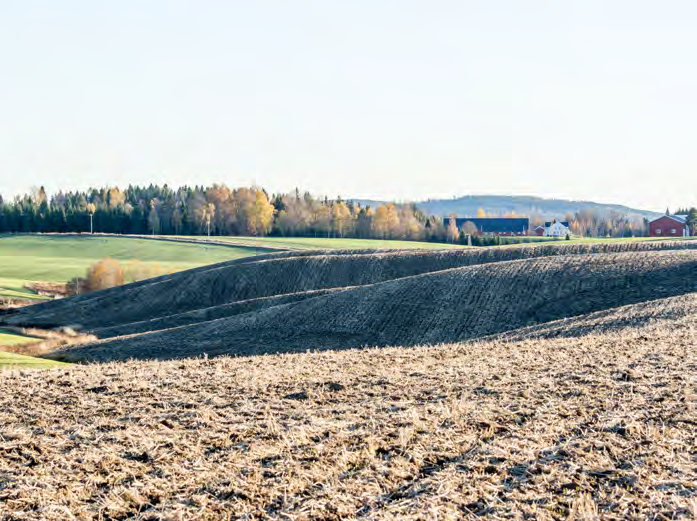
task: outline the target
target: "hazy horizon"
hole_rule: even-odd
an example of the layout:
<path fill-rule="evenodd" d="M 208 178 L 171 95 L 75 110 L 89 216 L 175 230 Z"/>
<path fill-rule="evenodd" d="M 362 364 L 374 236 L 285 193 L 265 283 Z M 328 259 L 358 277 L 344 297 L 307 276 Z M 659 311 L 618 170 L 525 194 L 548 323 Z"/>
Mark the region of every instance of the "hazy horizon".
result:
<path fill-rule="evenodd" d="M 166 183 L 175 186 L 221 182 L 235 186 L 255 183 L 277 193 L 299 187 L 317 194 L 357 199 L 413 201 L 468 195 L 520 195 L 615 204 L 662 212 L 667 207 L 697 205 L 697 195 L 690 184 L 697 165 L 694 143 L 697 133 L 697 72 L 690 66 L 696 43 L 697 4 L 686 1 L 598 1 L 572 2 L 495 0 L 490 2 L 391 0 L 343 2 L 314 0 L 253 2 L 164 0 L 107 2 L 30 0 L 0 5 L 0 195 L 9 196 L 43 184 L 50 192 L 91 186 Z"/>
<path fill-rule="evenodd" d="M 379 203 L 386 202 L 393 202 L 398 204 L 425 203 L 432 201 L 441 201 L 456 200 L 470 197 L 474 198 L 483 197 L 528 198 L 537 198 L 548 201 L 559 201 L 571 203 L 594 203 L 599 205 L 618 206 L 624 206 L 633 210 L 647 211 L 664 214 L 667 209 L 674 210 L 685 207 L 679 204 L 673 208 L 654 209 L 636 206 L 618 201 L 608 201 L 588 199 L 578 199 L 559 197 L 546 197 L 538 194 L 496 193 L 466 193 L 452 196 L 434 197 L 425 197 L 418 199 L 368 197 L 354 197 L 349 194 L 326 194 L 314 192 L 297 186 L 301 193 L 310 192 L 316 199 L 322 199 L 326 196 L 332 199 L 338 197 L 346 201 L 370 201 Z M 86 191 L 91 189 L 114 188 L 126 189 L 127 185 L 107 184 L 101 185 L 67 188 L 60 186 L 53 190 L 43 185 L 33 185 L 27 189 L 18 191 L 14 193 L 4 193 L 0 192 L 0 196 L 9 199 L 17 195 L 21 196 L 29 194 L 43 186 L 50 197 L 59 191 L 65 192 L 70 191 Z M 268 188 L 257 184 L 250 183 L 239 185 L 227 185 L 231 188 L 248 187 L 257 186 L 264 189 Z M 176 185 L 166 183 L 170 188 L 177 189 L 184 186 L 194 187 L 195 183 Z M 270 196 L 282 193 L 292 193 L 294 190 L 276 192 L 268 190 Z M 221 181 L 217 184 L 226 184 Z M 138 183 L 130 183 L 134 185 Z"/>

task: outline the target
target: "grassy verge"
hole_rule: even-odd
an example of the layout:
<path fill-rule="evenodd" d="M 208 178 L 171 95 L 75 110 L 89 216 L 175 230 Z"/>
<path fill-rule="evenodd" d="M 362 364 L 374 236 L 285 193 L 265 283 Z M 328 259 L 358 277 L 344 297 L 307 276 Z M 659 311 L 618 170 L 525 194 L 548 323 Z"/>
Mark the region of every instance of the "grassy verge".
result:
<path fill-rule="evenodd" d="M 342 238 L 289 237 L 255 237 L 221 236 L 210 239 L 246 247 L 253 247 L 298 250 L 321 249 L 443 249 L 462 248 L 465 246 L 442 243 L 436 243 L 413 241 L 366 239 Z"/>
<path fill-rule="evenodd" d="M 293 250 L 326 249 L 451 249 L 463 248 L 466 246 L 457 244 L 414 241 L 340 238 L 290 237 L 254 237 L 232 236 L 218 236 L 209 238 L 213 241 L 242 247 Z M 527 237 L 501 237 L 501 245 L 556 243 L 597 244 L 686 240 L 697 240 L 697 237 L 682 238 L 656 237 L 605 238 L 601 237 L 585 238 L 579 237 L 573 238 L 568 241 L 564 238 L 529 236 Z M 180 237 L 181 239 L 207 241 L 207 237 Z"/>
<path fill-rule="evenodd" d="M 22 355 L 0 351 L 0 371 L 5 370 L 17 369 L 38 368 L 66 367 L 70 364 L 61 363 L 56 361 Z"/>
<path fill-rule="evenodd" d="M 36 337 L 31 337 L 20 335 L 3 328 L 0 328 L 0 348 L 5 347 L 11 347 L 29 344 L 37 341 Z"/>
<path fill-rule="evenodd" d="M 689 237 L 685 238 L 679 237 L 638 237 L 616 238 L 593 237 L 589 238 L 581 237 L 576 237 L 569 240 L 568 241 L 564 238 L 530 236 L 528 237 L 501 237 L 502 244 L 508 245 L 521 244 L 560 243 L 601 244 L 635 242 L 653 242 L 668 241 L 697 240 L 697 237 Z"/>
<path fill-rule="evenodd" d="M 20 346 L 36 342 L 41 339 L 17 334 L 6 329 L 0 327 L 0 371 L 4 369 L 35 368 L 44 368 L 65 365 L 51 360 L 46 360 L 38 358 L 2 351 L 3 348 L 8 348 Z"/>

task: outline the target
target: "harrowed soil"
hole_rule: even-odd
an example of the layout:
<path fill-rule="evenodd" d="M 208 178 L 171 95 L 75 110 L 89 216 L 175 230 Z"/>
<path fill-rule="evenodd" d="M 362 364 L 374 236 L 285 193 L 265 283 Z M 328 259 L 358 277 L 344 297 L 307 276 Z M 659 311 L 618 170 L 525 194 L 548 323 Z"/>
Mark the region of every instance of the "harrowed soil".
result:
<path fill-rule="evenodd" d="M 56 348 L 43 356 L 93 363 L 34 370 L 12 369 L 0 372 L 0 519 L 283 520 L 388 519 L 697 520 L 697 242 L 655 243 L 581 244 L 423 252 L 317 251 L 270 254 L 220 263 L 84 296 L 32 306 L 0 318 L 10 325 L 57 327 L 77 324 L 100 339 Z"/>
<path fill-rule="evenodd" d="M 681 295 L 697 290 L 697 243 L 691 242 L 634 243 L 550 245 L 441 251 L 375 251 L 291 252 L 230 261 L 73 298 L 28 307 L 0 319 L 10 325 L 52 328 L 68 325 L 96 335 L 100 340 L 89 344 L 65 346 L 45 356 L 68 361 L 93 361 L 184 358 L 201 355 L 243 355 L 397 345 L 404 346 L 457 342 L 659 298 Z"/>
<path fill-rule="evenodd" d="M 0 378 L 0 517 L 15 519 L 108 519 L 541 519 L 694 519 L 697 514 L 697 366 L 694 321 L 697 299 L 694 294 L 627 306 L 608 315 L 605 311 L 586 316 L 577 335 L 520 334 L 526 339 L 512 340 L 512 336 L 432 347 L 327 351 L 275 356 L 201 358 L 163 362 L 132 361 L 72 367 L 68 370 L 9 372 Z M 598 332 L 584 329 L 592 323 Z"/>

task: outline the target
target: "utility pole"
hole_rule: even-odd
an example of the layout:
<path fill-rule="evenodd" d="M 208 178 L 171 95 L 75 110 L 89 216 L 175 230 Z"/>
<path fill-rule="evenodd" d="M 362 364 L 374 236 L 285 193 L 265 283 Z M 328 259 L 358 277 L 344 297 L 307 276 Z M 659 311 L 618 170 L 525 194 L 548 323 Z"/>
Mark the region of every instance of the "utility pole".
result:
<path fill-rule="evenodd" d="M 93 227 L 93 216 L 96 210 L 96 206 L 94 203 L 90 203 L 88 204 L 87 205 L 87 210 L 90 216 L 90 234 L 94 234 Z"/>
<path fill-rule="evenodd" d="M 255 240 L 254 239 L 255 247 L 255 256 L 259 256 L 257 255 L 259 254 L 258 249 L 257 232 L 257 217 L 256 210 L 255 208 L 254 219 L 254 223 L 253 232 L 252 234 Z"/>

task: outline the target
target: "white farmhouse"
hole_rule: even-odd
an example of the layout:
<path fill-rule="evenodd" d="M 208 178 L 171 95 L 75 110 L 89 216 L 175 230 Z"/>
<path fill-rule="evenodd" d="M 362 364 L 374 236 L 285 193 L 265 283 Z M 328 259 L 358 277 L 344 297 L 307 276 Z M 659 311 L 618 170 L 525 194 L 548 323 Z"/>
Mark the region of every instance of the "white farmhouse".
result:
<path fill-rule="evenodd" d="M 555 220 L 555 221 L 545 223 L 545 227 L 543 235 L 549 237 L 565 237 L 571 234 L 570 226 L 568 222 L 560 222 Z"/>

